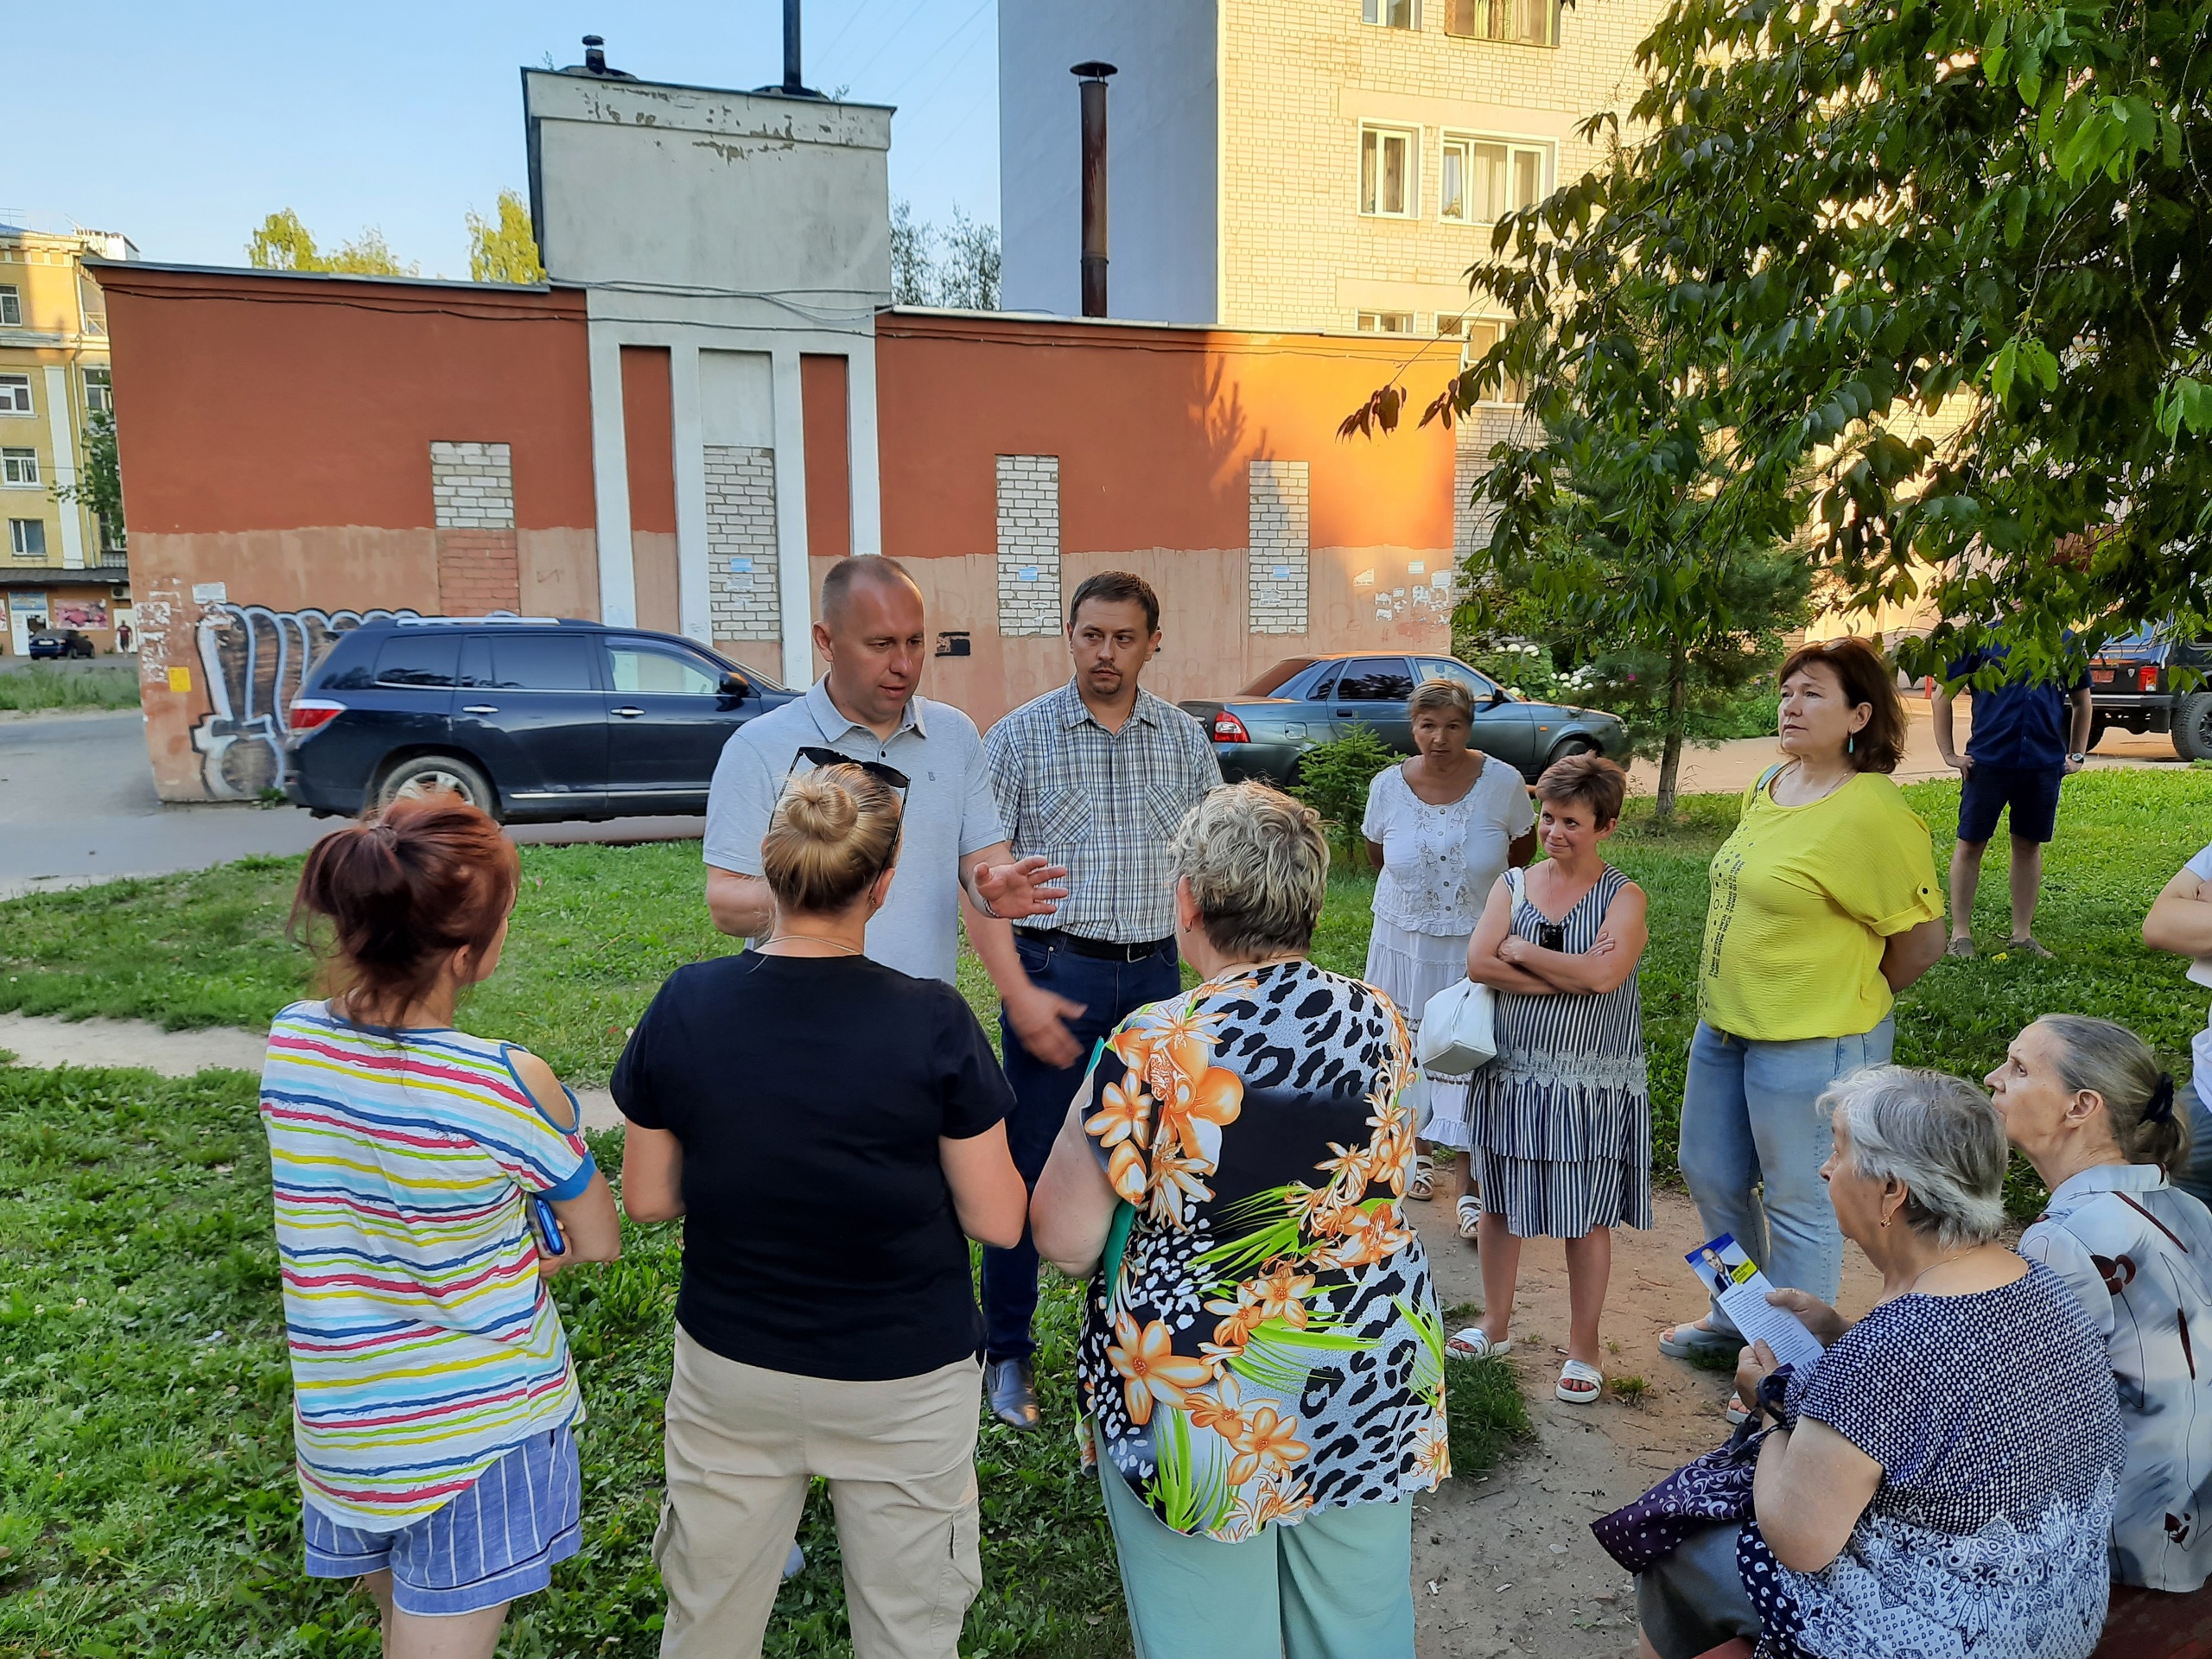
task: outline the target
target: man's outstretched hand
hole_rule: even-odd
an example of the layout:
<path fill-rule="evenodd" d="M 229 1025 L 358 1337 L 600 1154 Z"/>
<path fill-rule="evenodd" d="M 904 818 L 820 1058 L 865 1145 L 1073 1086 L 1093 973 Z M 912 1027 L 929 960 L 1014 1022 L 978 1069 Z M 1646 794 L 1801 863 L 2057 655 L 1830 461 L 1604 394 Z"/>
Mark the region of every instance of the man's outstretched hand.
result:
<path fill-rule="evenodd" d="M 1055 913 L 1058 901 L 1067 897 L 1066 868 L 1049 865 L 1042 855 L 1031 855 L 1012 863 L 995 866 L 980 863 L 974 867 L 975 888 L 995 915 L 1008 921 Z"/>

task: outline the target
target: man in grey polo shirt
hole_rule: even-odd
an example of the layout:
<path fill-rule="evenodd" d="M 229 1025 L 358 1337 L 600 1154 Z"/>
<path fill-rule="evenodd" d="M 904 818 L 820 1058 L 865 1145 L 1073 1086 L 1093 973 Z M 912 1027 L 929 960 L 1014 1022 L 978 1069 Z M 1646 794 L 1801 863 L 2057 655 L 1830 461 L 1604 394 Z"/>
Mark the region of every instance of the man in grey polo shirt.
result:
<path fill-rule="evenodd" d="M 703 851 L 710 915 L 723 933 L 763 938 L 773 922 L 773 903 L 761 873 L 760 845 L 782 786 L 809 747 L 887 765 L 907 776 L 899 863 L 886 906 L 868 925 L 867 946 L 870 958 L 913 976 L 956 982 L 958 906 L 966 899 L 970 938 L 1024 1042 L 1072 1065 L 1078 1050 L 1065 1023 L 1082 1010 L 1032 985 L 1019 964 L 1009 919 L 1052 914 L 1065 873 L 1039 856 L 1014 861 L 1001 828 L 979 733 L 962 710 L 915 694 L 924 658 L 924 612 L 919 589 L 893 560 L 864 556 L 839 562 L 824 579 L 814 640 L 829 669 L 804 696 L 745 724 L 727 742 L 712 781 Z"/>

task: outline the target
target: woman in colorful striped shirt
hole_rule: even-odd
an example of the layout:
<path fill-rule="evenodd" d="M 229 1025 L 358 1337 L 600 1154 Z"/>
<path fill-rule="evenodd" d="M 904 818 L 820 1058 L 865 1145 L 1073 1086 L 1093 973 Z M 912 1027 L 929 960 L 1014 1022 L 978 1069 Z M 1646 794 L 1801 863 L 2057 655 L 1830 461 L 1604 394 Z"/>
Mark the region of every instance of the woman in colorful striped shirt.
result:
<path fill-rule="evenodd" d="M 381 1609 L 386 1659 L 490 1659 L 511 1599 L 549 1584 L 551 1566 L 580 1548 L 580 1470 L 570 1427 L 584 1414 L 567 1342 L 545 1281 L 563 1265 L 616 1258 L 620 1237 L 611 1194 L 582 1138 L 578 1105 L 541 1059 L 510 1045 L 453 1029 L 457 998 L 497 968 L 518 884 L 518 855 L 489 817 L 473 807 L 443 798 L 398 801 L 375 821 L 339 830 L 308 855 L 294 912 L 328 927 L 330 997 L 288 1006 L 273 1022 L 260 1103 L 271 1147 L 276 1227 L 296 1394 L 295 1429 L 310 1576 L 362 1580 Z"/>

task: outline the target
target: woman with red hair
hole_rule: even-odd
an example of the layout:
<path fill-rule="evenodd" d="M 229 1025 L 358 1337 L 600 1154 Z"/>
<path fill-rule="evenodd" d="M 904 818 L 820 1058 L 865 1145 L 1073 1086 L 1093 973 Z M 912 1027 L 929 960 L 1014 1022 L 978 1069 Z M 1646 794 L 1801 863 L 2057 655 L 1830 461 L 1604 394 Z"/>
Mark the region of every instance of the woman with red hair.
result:
<path fill-rule="evenodd" d="M 572 1262 L 614 1260 L 620 1243 L 612 1196 L 582 1137 L 578 1104 L 541 1059 L 512 1045 L 454 1029 L 458 999 L 497 969 L 518 885 L 518 851 L 486 814 L 451 798 L 408 799 L 323 840 L 308 855 L 293 917 L 327 933 L 327 998 L 290 1004 L 274 1020 L 262 1084 L 262 1112 L 271 1147 L 276 1227 L 296 1392 L 296 1440 L 310 1576 L 363 1580 L 381 1609 L 386 1659 L 490 1659 L 510 1600 L 549 1584 L 551 1566 L 580 1548 L 581 1474 L 571 1427 L 583 1416 L 569 1351 L 545 1280 Z"/>

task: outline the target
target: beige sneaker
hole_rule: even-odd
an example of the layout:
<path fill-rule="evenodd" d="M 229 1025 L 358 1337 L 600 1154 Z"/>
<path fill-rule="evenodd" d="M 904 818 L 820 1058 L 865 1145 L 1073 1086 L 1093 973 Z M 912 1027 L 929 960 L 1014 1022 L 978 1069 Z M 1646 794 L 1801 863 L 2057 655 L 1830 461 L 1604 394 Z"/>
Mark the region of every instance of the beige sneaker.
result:
<path fill-rule="evenodd" d="M 1957 960 L 1967 960 L 1974 958 L 1977 953 L 1974 943 L 1971 937 L 1963 936 L 1952 938 L 1944 951 L 1947 957 Z"/>

